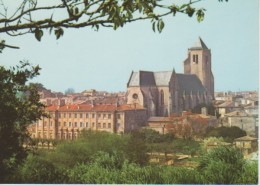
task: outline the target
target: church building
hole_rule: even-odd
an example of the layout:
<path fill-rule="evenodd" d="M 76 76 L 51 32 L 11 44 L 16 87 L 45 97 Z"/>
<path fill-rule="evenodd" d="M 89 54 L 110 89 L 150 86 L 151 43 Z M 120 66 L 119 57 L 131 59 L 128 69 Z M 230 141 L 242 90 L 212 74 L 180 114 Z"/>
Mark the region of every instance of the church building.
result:
<path fill-rule="evenodd" d="M 193 47 L 189 48 L 187 58 L 184 62 L 184 74 L 176 73 L 175 70 L 169 71 L 162 71 L 158 72 L 144 71 L 132 72 L 129 80 L 127 84 L 127 104 L 139 104 L 147 109 L 148 117 L 155 116 L 168 116 L 173 113 L 181 113 L 179 112 L 190 110 L 199 104 L 206 103 L 206 104 L 211 103 L 214 97 L 214 77 L 211 68 L 211 51 L 202 40 L 200 37 Z"/>

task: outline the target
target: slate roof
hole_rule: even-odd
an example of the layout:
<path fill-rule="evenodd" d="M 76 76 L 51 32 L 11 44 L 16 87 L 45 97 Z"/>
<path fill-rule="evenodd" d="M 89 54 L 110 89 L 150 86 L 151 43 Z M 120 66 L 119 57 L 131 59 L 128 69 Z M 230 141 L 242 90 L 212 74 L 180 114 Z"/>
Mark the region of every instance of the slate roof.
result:
<path fill-rule="evenodd" d="M 154 72 L 144 71 L 141 71 L 137 72 L 132 72 L 132 74 L 130 78 L 128 83 L 128 87 L 139 86 L 168 86 L 172 75 L 173 71 Z M 204 93 L 206 90 L 199 79 L 195 74 L 176 74 L 176 76 L 178 83 L 179 88 L 182 94 L 185 90 L 186 93 L 190 93 L 191 91 L 195 93 L 199 92 Z"/>
<path fill-rule="evenodd" d="M 172 75 L 173 71 L 156 72 L 144 71 L 139 71 L 137 72 L 132 72 L 132 74 L 129 80 L 128 85 L 129 86 L 168 86 Z"/>
<path fill-rule="evenodd" d="M 155 81 L 157 86 L 168 86 L 172 75 L 173 71 L 166 71 L 164 72 L 154 72 Z"/>
<path fill-rule="evenodd" d="M 193 46 L 194 47 L 189 48 L 192 50 L 203 49 L 208 49 L 208 48 L 201 38 L 199 37 L 198 39 Z"/>
<path fill-rule="evenodd" d="M 139 82 L 141 86 L 153 86 L 155 85 L 155 81 L 153 72 L 144 71 L 140 71 L 139 74 L 140 81 Z"/>
<path fill-rule="evenodd" d="M 181 92 L 182 94 L 185 90 L 186 93 L 193 91 L 191 92 L 197 93 L 198 91 L 202 93 L 206 91 L 206 90 L 197 76 L 193 74 L 176 74 L 177 79 L 178 83 Z"/>

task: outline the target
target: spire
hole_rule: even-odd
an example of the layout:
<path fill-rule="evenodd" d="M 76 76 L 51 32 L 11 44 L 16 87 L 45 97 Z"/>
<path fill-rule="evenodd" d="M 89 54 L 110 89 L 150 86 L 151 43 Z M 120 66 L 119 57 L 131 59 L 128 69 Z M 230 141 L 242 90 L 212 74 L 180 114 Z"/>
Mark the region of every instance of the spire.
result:
<path fill-rule="evenodd" d="M 204 49 L 208 49 L 206 45 L 200 37 L 199 37 L 197 41 L 198 42 L 195 42 L 193 46 L 190 48 L 191 50 Z"/>

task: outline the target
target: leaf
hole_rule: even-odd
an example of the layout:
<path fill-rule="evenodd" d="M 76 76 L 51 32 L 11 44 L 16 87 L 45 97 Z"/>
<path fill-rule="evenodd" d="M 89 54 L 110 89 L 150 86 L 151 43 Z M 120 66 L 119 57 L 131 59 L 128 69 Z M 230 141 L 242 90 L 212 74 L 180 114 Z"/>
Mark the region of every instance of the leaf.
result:
<path fill-rule="evenodd" d="M 159 32 L 161 33 L 164 27 L 164 23 L 162 19 L 159 21 Z"/>
<path fill-rule="evenodd" d="M 195 9 L 189 6 L 187 6 L 186 12 L 189 17 L 192 17 L 195 11 Z"/>
<path fill-rule="evenodd" d="M 38 29 L 36 29 L 35 32 L 35 38 L 39 41 L 41 41 L 41 39 L 43 35 L 43 31 Z"/>
<path fill-rule="evenodd" d="M 62 37 L 64 33 L 64 32 L 62 28 L 59 28 L 55 30 L 56 39 L 59 39 L 61 35 Z"/>
<path fill-rule="evenodd" d="M 203 9 L 201 9 L 197 11 L 197 14 L 196 12 L 198 22 L 200 22 L 204 20 L 204 15 L 205 15 L 204 11 L 206 10 Z"/>
<path fill-rule="evenodd" d="M 155 33 L 155 22 L 153 22 L 152 27 L 152 28 Z"/>

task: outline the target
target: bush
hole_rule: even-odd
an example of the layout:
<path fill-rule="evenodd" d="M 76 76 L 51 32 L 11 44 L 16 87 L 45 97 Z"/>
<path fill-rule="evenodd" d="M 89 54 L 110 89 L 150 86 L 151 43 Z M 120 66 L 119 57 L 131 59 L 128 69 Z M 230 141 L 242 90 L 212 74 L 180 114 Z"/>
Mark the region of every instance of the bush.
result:
<path fill-rule="evenodd" d="M 60 181 L 59 179 L 59 175 L 60 176 L 58 172 L 53 164 L 43 159 L 38 156 L 29 155 L 22 165 L 20 167 L 18 171 L 18 176 L 17 173 L 15 179 L 16 177 L 17 182 L 21 183 L 56 183 Z"/>
<path fill-rule="evenodd" d="M 238 183 L 237 180 L 241 174 L 244 164 L 243 155 L 240 151 L 235 148 L 229 147 L 224 147 L 222 146 L 211 150 L 206 154 L 203 156 L 200 162 L 198 169 L 201 173 L 203 177 L 203 183 L 224 184 L 231 184 Z"/>
<path fill-rule="evenodd" d="M 206 132 L 206 137 L 222 137 L 228 142 L 233 142 L 234 139 L 241 137 L 246 136 L 246 132 L 238 127 L 234 126 L 230 127 L 221 126 L 223 127 L 212 128 L 214 127 L 209 127 Z"/>

